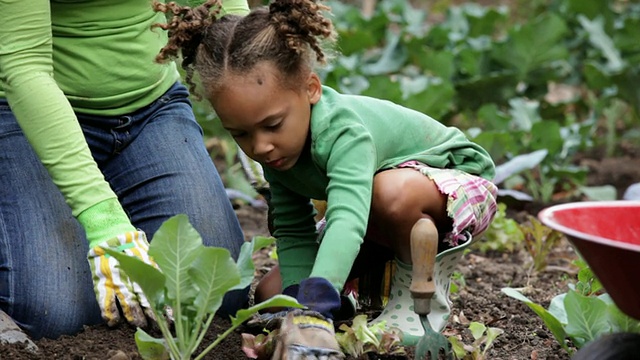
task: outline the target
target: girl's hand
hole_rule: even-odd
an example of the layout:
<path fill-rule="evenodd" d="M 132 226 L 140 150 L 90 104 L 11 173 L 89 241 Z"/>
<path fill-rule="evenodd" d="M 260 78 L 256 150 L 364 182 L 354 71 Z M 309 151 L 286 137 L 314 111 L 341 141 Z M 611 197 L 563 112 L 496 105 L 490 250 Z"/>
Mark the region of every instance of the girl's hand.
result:
<path fill-rule="evenodd" d="M 293 310 L 288 313 L 281 325 L 276 340 L 275 350 L 272 359 L 278 360 L 291 359 L 298 359 L 302 360 L 311 359 L 316 359 L 339 360 L 345 358 L 336 339 L 333 322 L 316 312 L 306 310 Z"/>

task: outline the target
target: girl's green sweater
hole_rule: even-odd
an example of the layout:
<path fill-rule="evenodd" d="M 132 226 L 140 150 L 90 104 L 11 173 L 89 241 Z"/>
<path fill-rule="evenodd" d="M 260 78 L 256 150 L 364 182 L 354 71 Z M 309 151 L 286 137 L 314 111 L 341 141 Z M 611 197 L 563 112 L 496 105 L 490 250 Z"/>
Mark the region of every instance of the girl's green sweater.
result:
<path fill-rule="evenodd" d="M 339 291 L 343 287 L 359 250 L 365 234 L 371 202 L 373 177 L 378 172 L 410 160 L 417 160 L 433 167 L 457 169 L 489 179 L 493 179 L 495 166 L 488 153 L 478 145 L 468 140 L 460 129 L 446 126 L 424 114 L 386 101 L 367 97 L 340 94 L 324 86 L 321 100 L 312 108 L 309 150 L 303 154 L 293 168 L 283 171 L 265 168 L 265 177 L 270 183 L 273 216 L 279 263 L 284 288 L 310 276 L 327 278 Z M 318 244 L 313 217 L 315 212 L 310 199 L 327 200 L 326 218 L 327 222 L 322 242 Z"/>

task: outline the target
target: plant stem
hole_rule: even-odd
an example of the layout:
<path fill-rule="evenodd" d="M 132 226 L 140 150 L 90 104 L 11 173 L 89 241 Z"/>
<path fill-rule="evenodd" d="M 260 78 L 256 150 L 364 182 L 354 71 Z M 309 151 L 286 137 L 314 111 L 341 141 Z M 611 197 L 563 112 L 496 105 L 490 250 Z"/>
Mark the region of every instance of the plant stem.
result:
<path fill-rule="evenodd" d="M 178 349 L 179 347 L 182 351 L 188 343 L 185 338 L 184 327 L 182 321 L 181 302 L 178 294 L 175 302 L 176 305 L 174 310 L 176 313 L 174 319 L 175 328 L 176 336 L 178 339 Z"/>
<path fill-rule="evenodd" d="M 152 306 L 152 311 L 156 317 L 158 326 L 160 329 L 172 355 L 175 356 L 180 357 L 180 351 L 177 345 L 174 340 L 172 335 L 169 329 L 168 322 L 164 320 L 164 316 L 165 315 L 156 311 L 154 306 Z M 158 320 L 162 318 L 163 320 Z"/>
<path fill-rule="evenodd" d="M 243 323 L 239 323 L 234 325 L 233 325 L 223 333 L 219 335 L 217 339 L 212 343 L 201 353 L 193 360 L 200 360 L 210 351 L 232 332 L 240 325 Z"/>
<path fill-rule="evenodd" d="M 200 332 L 196 342 L 194 345 L 194 350 L 201 343 L 206 333 L 209 328 L 212 321 L 214 317 L 215 313 L 211 313 L 208 317 L 206 322 L 204 326 Z"/>

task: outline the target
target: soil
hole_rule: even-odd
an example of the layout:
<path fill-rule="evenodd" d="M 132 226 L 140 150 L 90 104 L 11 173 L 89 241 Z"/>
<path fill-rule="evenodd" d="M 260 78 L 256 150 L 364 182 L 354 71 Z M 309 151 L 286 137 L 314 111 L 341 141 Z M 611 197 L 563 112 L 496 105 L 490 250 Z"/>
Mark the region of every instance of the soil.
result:
<path fill-rule="evenodd" d="M 526 305 L 501 293 L 500 288 L 507 287 L 521 288 L 528 297 L 546 308 L 553 296 L 567 291 L 568 285 L 575 280 L 575 270 L 571 262 L 577 255 L 566 240 L 554 249 L 548 259 L 549 266 L 542 272 L 531 271 L 531 256 L 524 250 L 507 253 L 481 253 L 477 248 L 466 254 L 458 266 L 458 271 L 463 275 L 464 283 L 458 292 L 452 294 L 453 310 L 451 319 L 443 334 L 456 336 L 469 345 L 473 340 L 467 327 L 471 320 L 504 330 L 487 354 L 487 359 L 505 360 L 542 359 L 570 359 L 569 353 L 562 349 L 541 321 Z M 101 325 L 87 328 L 75 336 L 63 336 L 55 340 L 47 339 L 35 341 L 40 351 L 36 354 L 30 353 L 18 345 L 0 345 L 0 359 L 36 359 L 41 360 L 48 359 L 140 359 L 134 340 L 134 330 L 126 325 L 114 329 Z M 620 197 L 627 185 L 640 180 L 640 160 L 634 156 L 598 160 L 587 158 L 580 161 L 590 168 L 589 185 L 615 185 Z M 244 205 L 236 209 L 247 240 L 257 235 L 268 235 L 265 210 Z M 237 359 L 247 359 L 241 349 L 241 329 L 229 336 L 205 358 L 218 360 Z M 227 320 L 220 318 L 215 320 L 203 344 L 209 344 L 230 325 Z M 257 279 L 274 264 L 263 251 L 255 257 Z M 546 204 L 530 204 L 519 211 L 510 213 L 514 219 L 523 219 L 528 214 L 535 214 Z M 407 355 L 392 358 L 396 360 L 414 359 L 414 349 L 407 348 Z"/>

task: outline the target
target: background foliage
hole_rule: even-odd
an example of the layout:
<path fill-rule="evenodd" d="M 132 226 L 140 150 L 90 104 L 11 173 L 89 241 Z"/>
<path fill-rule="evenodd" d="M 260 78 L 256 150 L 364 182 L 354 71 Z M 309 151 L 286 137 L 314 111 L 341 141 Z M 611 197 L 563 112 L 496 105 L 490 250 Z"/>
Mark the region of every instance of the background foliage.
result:
<path fill-rule="evenodd" d="M 498 6 L 484 6 L 474 2 L 460 3 L 451 0 L 427 1 L 382 0 L 370 2 L 376 5 L 371 12 L 364 11 L 360 1 L 328 1 L 339 37 L 336 55 L 330 65 L 319 70 L 324 83 L 345 93 L 366 95 L 390 100 L 425 113 L 447 125 L 459 127 L 490 152 L 498 165 L 512 161 L 510 169 L 503 168 L 500 184 L 503 196 L 513 196 L 521 200 L 551 201 L 554 196 L 575 197 L 585 194 L 586 169 L 576 166 L 575 155 L 594 148 L 603 149 L 605 156 L 615 156 L 629 143 L 640 143 L 640 87 L 640 4 L 628 1 L 585 0 L 514 0 Z M 244 178 L 237 160 L 237 151 L 230 138 L 220 127 L 208 104 L 196 103 L 196 111 L 214 158 L 227 164 L 221 171 L 226 185 L 251 196 L 255 194 Z M 596 195 L 590 191 L 592 197 L 616 197 L 616 192 Z M 258 6 L 260 1 L 252 1 L 251 6 Z"/>

